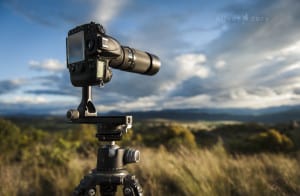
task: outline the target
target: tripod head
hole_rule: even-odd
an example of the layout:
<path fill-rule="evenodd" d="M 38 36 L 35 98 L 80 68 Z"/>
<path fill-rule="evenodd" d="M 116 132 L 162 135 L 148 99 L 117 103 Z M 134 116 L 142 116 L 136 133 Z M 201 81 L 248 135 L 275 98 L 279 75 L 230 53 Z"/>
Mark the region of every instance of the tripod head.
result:
<path fill-rule="evenodd" d="M 77 109 L 70 109 L 67 113 L 67 117 L 72 123 L 76 123 L 97 124 L 97 132 L 96 136 L 99 141 L 118 141 L 122 139 L 122 135 L 128 131 L 126 130 L 132 127 L 132 116 L 97 116 L 97 112 L 95 107 L 92 101 L 92 90 L 91 86 L 86 87 L 82 87 L 82 98 L 80 103 Z"/>

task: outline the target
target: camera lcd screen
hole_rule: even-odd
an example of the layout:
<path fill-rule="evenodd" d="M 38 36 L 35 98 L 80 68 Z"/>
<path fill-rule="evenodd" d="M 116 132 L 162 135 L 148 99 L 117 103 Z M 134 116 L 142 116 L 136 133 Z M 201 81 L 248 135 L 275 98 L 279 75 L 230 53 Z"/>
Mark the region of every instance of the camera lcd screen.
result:
<path fill-rule="evenodd" d="M 68 58 L 68 62 L 69 64 L 77 62 L 82 61 L 85 59 L 84 52 L 84 33 L 85 32 L 81 31 L 80 32 L 73 34 L 69 36 L 68 35 L 67 42 Z"/>

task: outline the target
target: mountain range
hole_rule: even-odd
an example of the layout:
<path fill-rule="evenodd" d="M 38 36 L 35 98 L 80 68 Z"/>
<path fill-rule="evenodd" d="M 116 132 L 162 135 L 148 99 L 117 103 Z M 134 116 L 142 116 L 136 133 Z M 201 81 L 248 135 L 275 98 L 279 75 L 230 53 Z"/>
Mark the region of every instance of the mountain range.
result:
<path fill-rule="evenodd" d="M 158 119 L 163 119 L 179 121 L 234 121 L 251 122 L 274 123 L 294 121 L 300 121 L 300 105 L 296 106 L 283 106 L 260 109 L 238 108 L 234 108 L 214 109 L 210 108 L 194 109 L 166 109 L 162 110 L 142 111 L 137 111 L 125 112 L 113 111 L 100 114 L 102 115 L 132 115 L 135 120 Z M 28 117 L 33 116 L 37 117 L 40 116 L 46 116 L 53 115 L 50 111 L 45 110 L 41 111 L 37 109 L 29 109 L 8 111 L 2 109 L 0 112 L 0 116 L 24 116 Z M 63 112 L 55 115 L 58 116 L 64 116 Z"/>
<path fill-rule="evenodd" d="M 171 109 L 156 111 L 136 111 L 125 113 L 115 111 L 107 113 L 107 115 L 132 115 L 136 119 L 140 120 L 149 119 L 164 119 L 184 121 L 197 121 L 201 120 L 208 121 L 234 121 L 251 122 L 274 123 L 285 122 L 297 120 L 300 120 L 300 106 L 283 106 L 281 107 L 276 107 L 261 109 L 252 109 L 242 108 L 236 109 L 232 108 L 222 109 Z"/>

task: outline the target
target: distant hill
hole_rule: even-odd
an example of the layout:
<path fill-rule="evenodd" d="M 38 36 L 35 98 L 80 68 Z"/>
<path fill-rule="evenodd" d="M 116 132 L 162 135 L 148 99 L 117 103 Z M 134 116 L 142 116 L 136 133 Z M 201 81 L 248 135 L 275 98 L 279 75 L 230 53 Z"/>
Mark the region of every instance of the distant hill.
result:
<path fill-rule="evenodd" d="M 135 117 L 133 118 L 138 120 L 149 119 L 164 119 L 184 121 L 195 121 L 199 120 L 210 121 L 233 121 L 252 122 L 275 123 L 282 122 L 286 122 L 294 120 L 300 120 L 300 108 L 294 108 L 296 109 L 291 109 L 280 111 L 275 111 L 278 109 L 271 109 L 263 111 L 264 110 L 248 110 L 244 109 L 238 110 L 239 109 L 233 110 L 214 110 L 204 109 L 206 110 L 200 109 L 175 109 L 156 111 L 138 111 L 125 113 L 117 112 L 111 112 L 106 115 L 131 115 Z"/>
<path fill-rule="evenodd" d="M 231 121 L 254 122 L 273 123 L 294 121 L 292 120 L 300 121 L 300 106 L 281 106 L 279 107 L 275 107 L 263 109 L 250 109 L 246 108 L 234 109 L 236 108 L 216 109 L 207 108 L 201 109 L 169 109 L 157 111 L 141 111 L 123 112 L 113 111 L 105 113 L 101 113 L 101 115 L 132 115 L 134 118 L 134 120 L 157 119 L 163 119 L 181 121 Z M 8 112 L 1 112 L 0 116 L 8 116 L 12 117 L 15 116 L 17 117 L 38 118 L 50 116 L 54 116 L 49 113 L 37 110 L 22 110 L 24 111 Z M 65 114 L 59 114 L 60 118 L 64 118 Z"/>

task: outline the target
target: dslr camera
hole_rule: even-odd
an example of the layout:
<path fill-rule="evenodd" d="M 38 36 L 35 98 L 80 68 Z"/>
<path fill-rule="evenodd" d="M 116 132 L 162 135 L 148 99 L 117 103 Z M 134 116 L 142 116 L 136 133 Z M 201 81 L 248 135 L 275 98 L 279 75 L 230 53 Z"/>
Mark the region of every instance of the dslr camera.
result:
<path fill-rule="evenodd" d="M 78 26 L 72 29 L 68 32 L 68 36 L 66 40 L 67 68 L 69 69 L 70 77 L 72 84 L 77 87 L 83 87 L 95 85 L 102 85 L 110 81 L 112 77 L 112 73 L 110 68 L 114 68 L 129 72 L 137 73 L 147 75 L 154 75 L 160 70 L 160 59 L 155 55 L 122 45 L 114 38 L 106 34 L 104 28 L 99 24 L 92 22 L 90 23 Z"/>

